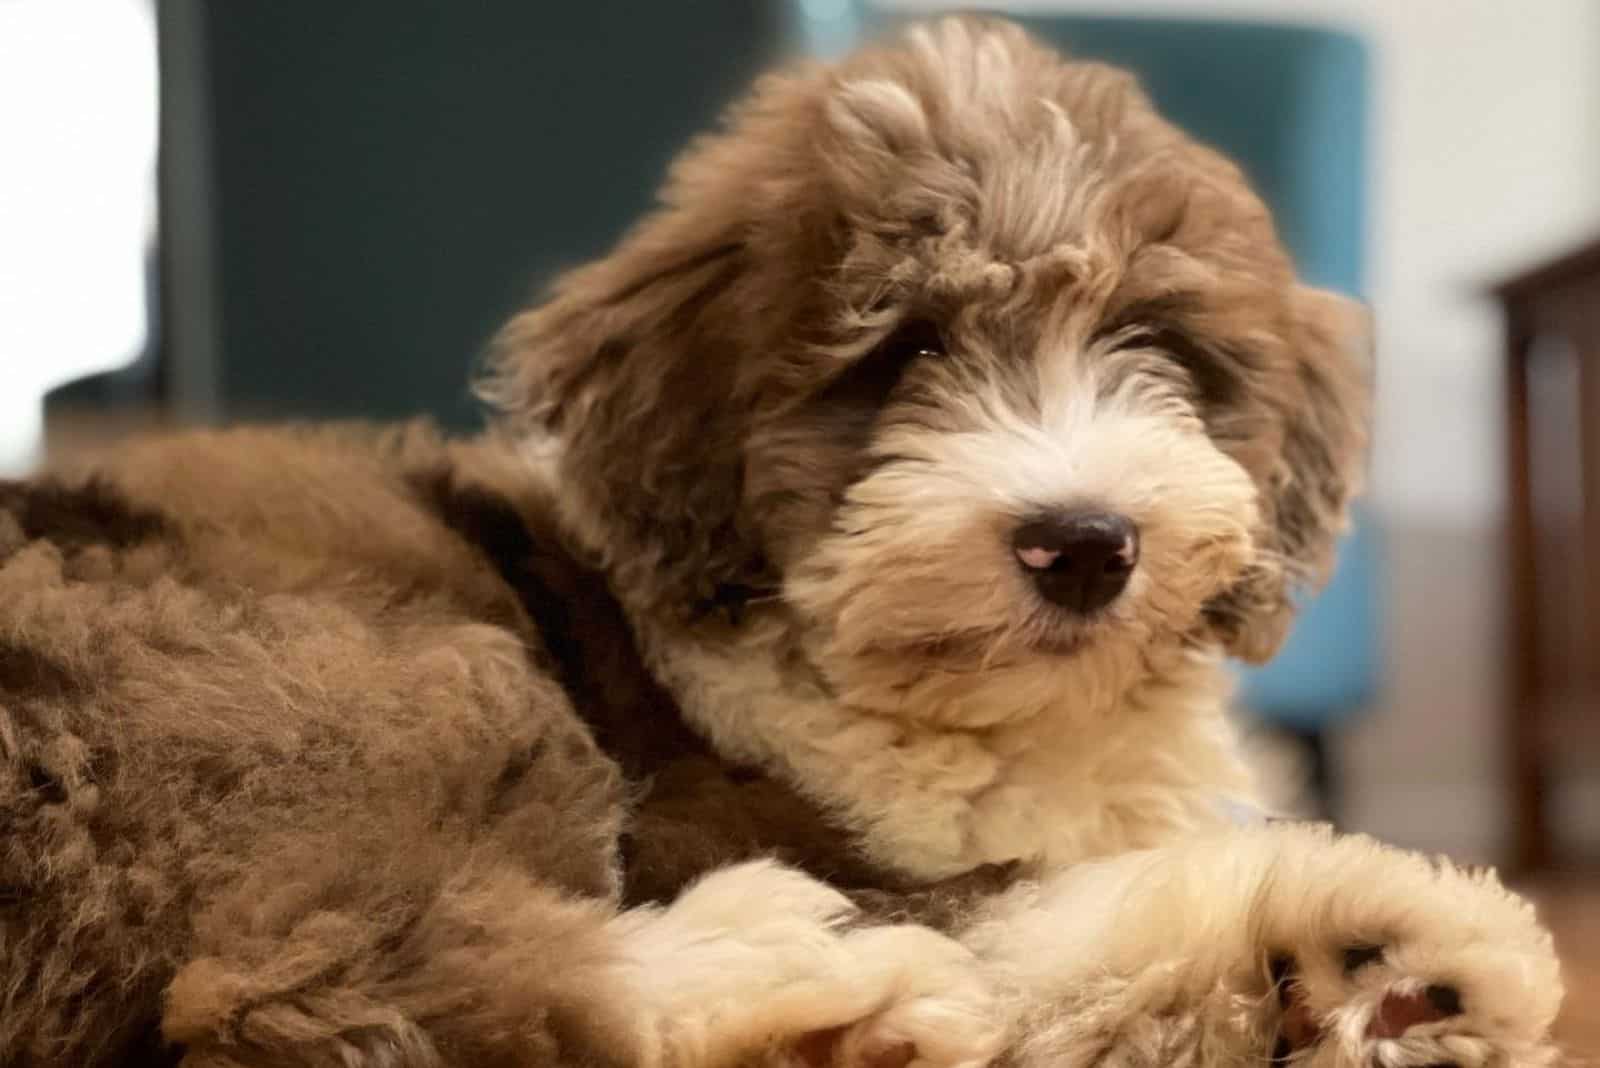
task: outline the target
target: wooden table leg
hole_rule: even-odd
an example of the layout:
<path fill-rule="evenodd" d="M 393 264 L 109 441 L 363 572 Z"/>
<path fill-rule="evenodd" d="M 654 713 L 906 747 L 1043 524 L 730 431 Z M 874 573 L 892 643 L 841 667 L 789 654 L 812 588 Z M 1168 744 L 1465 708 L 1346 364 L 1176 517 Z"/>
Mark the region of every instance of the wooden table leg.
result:
<path fill-rule="evenodd" d="M 1506 591 L 1508 672 L 1505 709 L 1514 818 L 1511 864 L 1515 870 L 1524 872 L 1547 867 L 1551 858 L 1547 815 L 1537 621 L 1537 572 L 1529 426 L 1528 355 L 1534 339 L 1532 330 L 1513 316 L 1508 322 L 1506 378 L 1507 544 Z"/>

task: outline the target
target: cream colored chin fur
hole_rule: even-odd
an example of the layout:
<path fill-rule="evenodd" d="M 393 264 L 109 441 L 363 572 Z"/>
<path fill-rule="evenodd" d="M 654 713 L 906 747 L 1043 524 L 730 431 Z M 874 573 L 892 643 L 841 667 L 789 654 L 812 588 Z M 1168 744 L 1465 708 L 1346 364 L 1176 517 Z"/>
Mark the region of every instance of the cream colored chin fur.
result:
<path fill-rule="evenodd" d="M 648 660 L 682 703 L 686 714 L 726 757 L 768 766 L 855 829 L 873 860 L 921 879 L 939 879 L 985 864 L 1022 860 L 1057 867 L 1124 850 L 1151 846 L 1185 832 L 1219 825 L 1226 801 L 1251 802 L 1252 792 L 1224 715 L 1220 667 L 1214 658 L 1197 653 L 1174 665 L 1170 677 L 1140 687 L 1107 706 L 1074 707 L 1071 694 L 1022 719 L 976 729 L 941 726 L 849 706 L 831 697 L 808 671 L 790 622 L 773 612 L 748 624 L 739 643 L 727 647 L 646 623 L 642 630 Z M 997 671 L 996 696 L 1028 683 Z"/>

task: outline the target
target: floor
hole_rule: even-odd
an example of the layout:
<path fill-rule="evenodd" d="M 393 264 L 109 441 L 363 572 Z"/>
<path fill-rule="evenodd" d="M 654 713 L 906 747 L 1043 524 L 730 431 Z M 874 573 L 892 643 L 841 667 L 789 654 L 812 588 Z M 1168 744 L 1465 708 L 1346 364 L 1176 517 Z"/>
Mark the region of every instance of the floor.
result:
<path fill-rule="evenodd" d="M 1537 902 L 1542 917 L 1554 933 L 1563 964 L 1567 995 L 1563 1014 L 1557 1028 L 1557 1036 L 1569 1053 L 1568 1064 L 1573 1066 L 1600 1065 L 1600 872 L 1585 879 L 1572 877 L 1546 880 L 1520 888 Z"/>

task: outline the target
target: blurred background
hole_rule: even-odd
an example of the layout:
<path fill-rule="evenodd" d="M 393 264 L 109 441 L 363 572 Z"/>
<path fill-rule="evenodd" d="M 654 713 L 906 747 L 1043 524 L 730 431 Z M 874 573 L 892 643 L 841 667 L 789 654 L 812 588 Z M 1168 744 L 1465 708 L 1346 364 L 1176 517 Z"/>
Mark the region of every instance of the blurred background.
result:
<path fill-rule="evenodd" d="M 1403 844 L 1502 865 L 1540 897 L 1567 947 L 1575 990 L 1570 1040 L 1597 1053 L 1600 939 L 1600 568 L 1586 569 L 1586 549 L 1600 545 L 1600 364 L 1600 4 L 1592 0 L 1020 0 L 997 6 L 1070 51 L 1134 67 L 1168 115 L 1240 160 L 1274 208 L 1305 276 L 1369 300 L 1378 320 L 1378 419 L 1371 488 L 1330 590 L 1311 604 L 1282 659 L 1241 679 L 1262 757 L 1295 787 L 1285 803 Z M 798 53 L 831 56 L 898 19 L 938 9 L 923 0 L 695 0 L 683 3 L 375 0 L 204 3 L 200 0 L 0 0 L 0 476 L 152 426 L 260 418 L 399 417 L 423 411 L 461 430 L 479 421 L 466 383 L 494 327 L 555 271 L 603 251 L 645 206 L 672 153 L 771 61 Z"/>

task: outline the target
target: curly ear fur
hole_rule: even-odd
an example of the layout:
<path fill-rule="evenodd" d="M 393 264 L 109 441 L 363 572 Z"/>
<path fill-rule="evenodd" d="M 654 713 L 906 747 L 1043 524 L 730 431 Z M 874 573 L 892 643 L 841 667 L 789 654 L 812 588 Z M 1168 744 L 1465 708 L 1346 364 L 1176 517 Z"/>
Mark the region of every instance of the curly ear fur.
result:
<path fill-rule="evenodd" d="M 742 251 L 729 240 L 670 251 L 635 239 L 608 260 L 564 278 L 553 302 L 513 319 L 498 338 L 493 375 L 480 389 L 485 397 L 503 410 L 526 441 L 559 441 L 563 491 L 584 497 L 571 503 L 584 519 L 607 532 L 602 545 L 608 556 L 628 557 L 670 584 L 670 571 L 688 576 L 741 569 L 740 540 L 732 527 L 739 491 L 737 408 L 732 404 L 727 339 L 706 327 Z M 626 565 L 626 557 L 605 563 Z"/>
<path fill-rule="evenodd" d="M 1370 315 L 1363 306 L 1336 293 L 1298 286 L 1291 297 L 1288 355 L 1293 367 L 1268 397 L 1281 427 L 1281 446 L 1262 487 L 1263 529 L 1258 535 L 1258 562 L 1243 582 L 1207 611 L 1231 654 L 1259 664 L 1274 655 L 1287 636 L 1297 607 L 1295 596 L 1324 584 L 1332 569 L 1337 541 L 1347 525 L 1349 503 L 1362 486 L 1368 433 L 1373 337 Z"/>
<path fill-rule="evenodd" d="M 526 441 L 553 440 L 559 447 L 563 490 L 585 498 L 573 503 L 584 523 L 603 533 L 595 547 L 617 580 L 653 603 L 686 607 L 702 603 L 726 586 L 763 585 L 766 564 L 739 514 L 743 479 L 743 445 L 759 387 L 746 354 L 771 350 L 806 306 L 802 294 L 818 271 L 803 253 L 824 231 L 792 208 L 788 188 L 809 170 L 793 161 L 806 143 L 814 94 L 800 90 L 816 77 L 816 69 L 766 78 L 728 120 L 729 132 L 703 139 L 675 163 L 655 211 L 607 257 L 559 279 L 551 300 L 514 318 L 498 337 L 480 393 Z"/>

